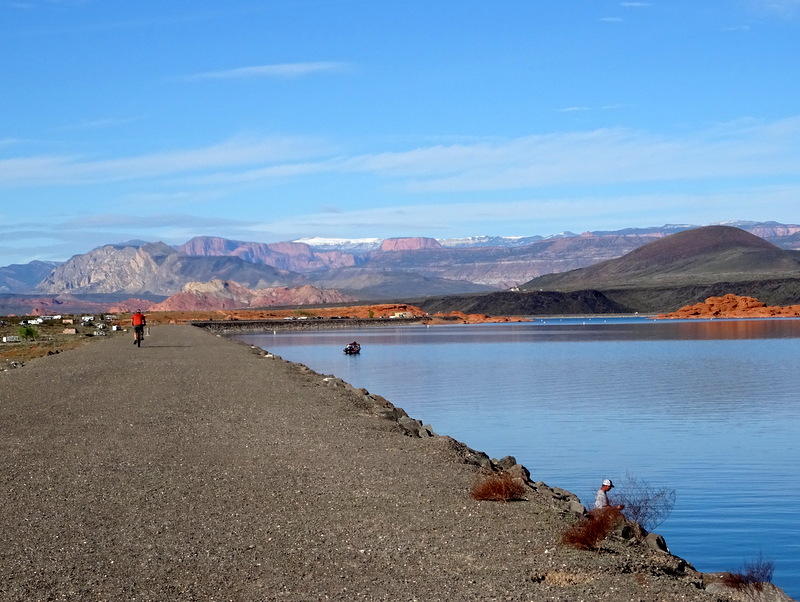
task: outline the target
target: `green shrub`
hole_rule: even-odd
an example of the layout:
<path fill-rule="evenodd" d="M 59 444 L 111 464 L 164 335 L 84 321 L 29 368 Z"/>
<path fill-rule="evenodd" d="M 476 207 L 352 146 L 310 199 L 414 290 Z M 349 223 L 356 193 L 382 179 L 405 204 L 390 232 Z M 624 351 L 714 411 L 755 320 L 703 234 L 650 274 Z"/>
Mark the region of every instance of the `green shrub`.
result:
<path fill-rule="evenodd" d="M 24 340 L 35 340 L 39 337 L 39 333 L 37 329 L 30 325 L 21 325 L 18 329 L 18 336 Z"/>

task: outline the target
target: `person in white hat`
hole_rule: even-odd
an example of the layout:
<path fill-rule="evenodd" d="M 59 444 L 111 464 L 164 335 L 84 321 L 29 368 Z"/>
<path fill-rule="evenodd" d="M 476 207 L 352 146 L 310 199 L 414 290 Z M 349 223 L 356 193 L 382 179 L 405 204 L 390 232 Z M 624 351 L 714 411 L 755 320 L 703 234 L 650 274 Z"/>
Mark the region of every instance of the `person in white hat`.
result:
<path fill-rule="evenodd" d="M 610 489 L 614 487 L 613 482 L 609 479 L 605 479 L 596 494 L 594 508 L 599 509 L 610 507 L 619 510 L 623 509 L 625 505 L 612 505 L 609 500 L 607 493 Z"/>

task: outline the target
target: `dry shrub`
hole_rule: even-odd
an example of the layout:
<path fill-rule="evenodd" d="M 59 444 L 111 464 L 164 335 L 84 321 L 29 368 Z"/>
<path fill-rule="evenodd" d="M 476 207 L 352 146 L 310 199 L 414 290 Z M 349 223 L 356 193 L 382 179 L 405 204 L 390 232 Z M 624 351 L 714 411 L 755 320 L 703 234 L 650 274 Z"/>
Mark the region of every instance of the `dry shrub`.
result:
<path fill-rule="evenodd" d="M 654 530 L 670 516 L 675 503 L 676 494 L 675 490 L 667 488 L 656 488 L 628 473 L 624 482 L 618 486 L 614 498 L 614 502 L 625 506 L 624 513 L 627 518 L 650 532 Z"/>
<path fill-rule="evenodd" d="M 581 550 L 592 550 L 597 549 L 598 545 L 611 534 L 623 518 L 620 511 L 612 507 L 591 510 L 585 518 L 575 525 L 566 530 L 562 535 L 562 543 Z"/>
<path fill-rule="evenodd" d="M 507 501 L 523 499 L 527 491 L 527 487 L 517 478 L 505 471 L 501 471 L 483 475 L 473 485 L 471 491 L 471 497 L 476 500 L 483 501 Z"/>
<path fill-rule="evenodd" d="M 740 572 L 726 574 L 721 581 L 727 586 L 740 591 L 749 597 L 756 598 L 758 594 L 763 588 L 765 584 L 771 583 L 774 571 L 774 561 L 765 558 L 760 553 L 756 559 L 744 563 Z"/>

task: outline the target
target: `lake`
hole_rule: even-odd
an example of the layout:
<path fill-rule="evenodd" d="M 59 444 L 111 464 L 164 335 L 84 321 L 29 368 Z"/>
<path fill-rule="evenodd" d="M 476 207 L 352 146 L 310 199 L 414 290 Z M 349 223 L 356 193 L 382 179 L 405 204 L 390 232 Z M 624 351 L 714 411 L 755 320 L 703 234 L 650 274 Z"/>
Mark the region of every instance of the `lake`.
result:
<path fill-rule="evenodd" d="M 365 328 L 236 336 L 244 341 L 381 395 L 431 427 L 495 458 L 511 454 L 531 471 L 532 478 L 576 493 L 587 507 L 604 477 L 623 484 L 631 476 L 656 488 L 675 489 L 676 501 L 672 514 L 654 530 L 664 536 L 671 551 L 703 571 L 739 570 L 760 555 L 776 564 L 773 582 L 793 597 L 800 598 L 800 423 L 797 419 L 800 390 L 800 319 L 678 321 L 653 321 L 640 318 L 540 319 L 529 323 Z M 362 345 L 361 355 L 346 356 L 341 349 L 354 339 Z"/>

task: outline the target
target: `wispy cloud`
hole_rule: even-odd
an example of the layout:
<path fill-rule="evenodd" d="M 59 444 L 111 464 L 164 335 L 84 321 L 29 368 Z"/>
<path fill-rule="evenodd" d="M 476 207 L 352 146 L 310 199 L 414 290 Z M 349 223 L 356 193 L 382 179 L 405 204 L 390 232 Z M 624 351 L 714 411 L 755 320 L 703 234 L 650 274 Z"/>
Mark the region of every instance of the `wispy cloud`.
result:
<path fill-rule="evenodd" d="M 62 131 L 102 129 L 116 127 L 133 123 L 140 121 L 143 117 L 125 117 L 121 118 L 105 118 L 87 119 L 59 128 Z"/>
<path fill-rule="evenodd" d="M 599 19 L 599 20 L 603 22 L 612 22 L 614 23 L 619 22 L 623 22 L 623 19 L 620 17 L 603 17 Z"/>
<path fill-rule="evenodd" d="M 344 238 L 406 236 L 410 235 L 440 237 L 485 233 L 512 235 L 553 234 L 564 230 L 615 229 L 632 225 L 653 226 L 669 223 L 686 223 L 687 215 L 691 215 L 691 225 L 705 225 L 733 219 L 762 221 L 770 219 L 796 224 L 796 200 L 800 195 L 800 184 L 720 188 L 711 193 L 701 191 L 678 193 L 654 192 L 622 195 L 609 191 L 584 194 L 530 196 L 519 200 L 507 200 L 488 194 L 473 202 L 448 202 L 444 199 L 421 203 L 396 203 L 390 206 L 359 209 L 340 209 L 320 208 L 311 212 L 299 210 L 288 216 L 265 219 L 262 215 L 244 219 L 208 217 L 182 213 L 126 214 L 106 214 L 45 224 L 0 224 L 0 257 L 7 262 L 24 262 L 32 259 L 63 260 L 77 251 L 85 252 L 95 246 L 138 238 L 178 245 L 197 235 L 211 235 L 240 240 L 285 240 L 318 235 Z M 658 222 L 653 221 L 653 214 L 658 214 Z"/>
<path fill-rule="evenodd" d="M 296 78 L 320 73 L 341 72 L 349 68 L 348 63 L 330 61 L 322 62 L 291 63 L 242 67 L 219 71 L 213 71 L 187 75 L 180 79 L 193 81 L 200 80 L 217 80 L 267 78 Z"/>
<path fill-rule="evenodd" d="M 566 229 L 586 227 L 593 229 L 619 228 L 621 224 L 660 225 L 664 223 L 685 223 L 685 215 L 692 214 L 698 226 L 733 219 L 773 219 L 762 213 L 761 207 L 767 207 L 770 214 L 794 224 L 794 204 L 800 192 L 800 185 L 767 187 L 749 187 L 733 190 L 721 190 L 715 193 L 652 193 L 624 195 L 595 194 L 582 196 L 540 197 L 521 200 L 498 200 L 489 196 L 478 202 L 436 202 L 344 211 L 333 213 L 324 211 L 253 223 L 236 232 L 236 236 L 252 238 L 267 232 L 274 236 L 295 237 L 323 232 L 330 236 L 392 236 L 413 234 L 443 237 L 448 229 L 454 232 L 503 232 L 509 235 L 552 234 Z M 652 223 L 653 212 L 663 216 L 664 222 Z M 760 198 L 760 208 L 753 207 L 753 198 Z"/>
<path fill-rule="evenodd" d="M 41 156 L 0 159 L 0 185 L 18 186 L 63 185 L 78 185 L 91 183 L 153 178 L 169 175 L 173 176 L 204 170 L 218 170 L 230 167 L 241 168 L 248 165 L 290 161 L 319 155 L 326 150 L 326 145 L 318 140 L 286 137 L 257 139 L 237 138 L 214 145 L 194 149 L 157 153 L 132 157 L 93 160 L 68 156 Z"/>
<path fill-rule="evenodd" d="M 5 137 L 7 138 L 0 138 L 0 148 L 13 146 L 19 144 L 23 142 L 23 140 L 16 138 Z"/>
<path fill-rule="evenodd" d="M 93 160 L 61 156 L 14 157 L 0 160 L 0 187 L 35 187 L 45 185 L 80 185 L 131 180 L 139 182 L 168 178 L 186 188 L 247 184 L 312 175 L 369 174 L 393 182 L 394 186 L 407 192 L 457 192 L 524 189 L 563 185 L 601 185 L 614 183 L 751 177 L 782 174 L 800 177 L 800 117 L 773 122 L 739 121 L 688 134 L 670 136 L 622 128 L 528 136 L 508 139 L 496 138 L 366 154 L 337 154 L 338 149 L 318 140 L 298 138 L 239 138 L 204 147 L 128 157 Z"/>
<path fill-rule="evenodd" d="M 713 178 L 731 178 L 772 174 L 790 174 L 800 177 L 800 117 L 773 123 L 736 122 L 689 135 L 670 137 L 621 128 L 571 133 L 533 136 L 468 145 L 437 146 L 402 152 L 359 156 L 343 161 L 338 168 L 373 173 L 398 180 L 414 192 L 428 192 L 524 189 L 560 185 L 596 185 L 614 183 Z"/>
<path fill-rule="evenodd" d="M 87 4 L 90 0 L 53 0 L 39 1 L 7 0 L 0 3 L 0 6 L 4 6 L 13 9 L 27 10 L 40 8 L 52 5 L 61 5 L 66 6 Z"/>
<path fill-rule="evenodd" d="M 100 228 L 107 231 L 122 229 L 135 229 L 141 231 L 149 231 L 178 226 L 192 228 L 242 226 L 246 224 L 244 221 L 217 217 L 211 218 L 198 216 L 182 213 L 178 214 L 174 213 L 162 214 L 157 213 L 147 215 L 117 214 L 101 214 L 63 221 L 58 224 L 59 228 L 67 230 L 91 230 Z"/>
<path fill-rule="evenodd" d="M 800 0 L 750 0 L 750 4 L 759 10 L 780 16 L 788 18 L 800 15 Z"/>

